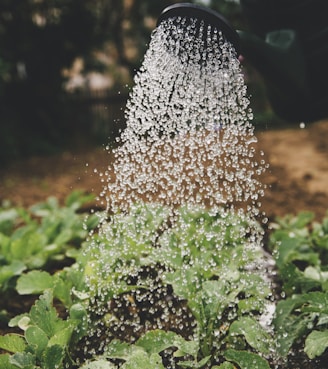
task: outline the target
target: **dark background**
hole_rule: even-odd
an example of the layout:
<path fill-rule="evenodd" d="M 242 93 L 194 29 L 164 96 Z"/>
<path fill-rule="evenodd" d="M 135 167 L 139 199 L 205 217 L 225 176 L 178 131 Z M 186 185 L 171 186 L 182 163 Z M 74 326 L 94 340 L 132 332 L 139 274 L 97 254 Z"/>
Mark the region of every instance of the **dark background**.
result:
<path fill-rule="evenodd" d="M 149 41 L 151 32 L 156 25 L 156 19 L 165 7 L 179 1 L 129 0 L 0 0 L 0 161 L 3 165 L 11 160 L 32 155 L 44 155 L 57 152 L 72 145 L 98 144 L 113 139 L 124 125 L 124 107 L 136 71 L 140 66 Z M 249 69 L 246 78 L 251 90 L 253 101 L 256 101 L 255 113 L 260 121 L 272 112 L 263 97 L 263 87 L 255 72 Z M 225 0 L 212 0 L 208 5 L 223 14 L 235 28 L 246 28 L 238 2 Z M 90 72 L 105 76 L 110 79 L 111 83 L 100 87 L 92 87 L 90 80 Z M 74 66 L 77 60 L 82 64 L 77 73 L 83 82 L 70 89 L 65 87 L 74 74 Z"/>

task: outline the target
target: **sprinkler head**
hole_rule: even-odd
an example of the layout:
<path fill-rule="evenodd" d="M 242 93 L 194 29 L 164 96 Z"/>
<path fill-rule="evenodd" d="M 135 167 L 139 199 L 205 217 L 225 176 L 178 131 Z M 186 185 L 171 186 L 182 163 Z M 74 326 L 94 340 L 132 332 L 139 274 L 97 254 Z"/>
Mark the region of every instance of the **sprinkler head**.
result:
<path fill-rule="evenodd" d="M 240 54 L 240 41 L 238 33 L 234 30 L 227 20 L 220 14 L 213 10 L 205 7 L 193 4 L 187 3 L 178 3 L 167 7 L 164 9 L 159 17 L 157 23 L 157 27 L 163 20 L 167 19 L 177 17 L 197 19 L 199 22 L 203 21 L 205 26 L 210 25 L 217 28 L 217 30 L 222 32 L 223 36 L 233 45 L 238 55 Z"/>

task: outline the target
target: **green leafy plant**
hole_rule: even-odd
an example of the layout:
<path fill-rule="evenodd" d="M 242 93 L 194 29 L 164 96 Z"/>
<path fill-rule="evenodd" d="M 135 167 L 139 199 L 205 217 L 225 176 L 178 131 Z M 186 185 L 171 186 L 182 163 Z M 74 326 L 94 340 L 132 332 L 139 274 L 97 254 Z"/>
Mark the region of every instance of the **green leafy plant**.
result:
<path fill-rule="evenodd" d="M 328 346 L 328 271 L 327 258 L 328 222 L 326 217 L 321 223 L 314 222 L 312 213 L 302 213 L 295 217 L 278 218 L 270 237 L 270 247 L 276 261 L 278 283 L 281 288 L 282 299 L 277 303 L 273 332 L 260 321 L 273 294 L 261 270 L 264 255 L 256 235 L 262 234 L 259 226 L 245 215 L 224 209 L 213 212 L 197 207 L 181 207 L 172 211 L 156 204 L 135 204 L 128 213 L 113 214 L 106 220 L 102 215 L 90 216 L 88 220 L 78 210 L 83 202 L 76 192 L 62 209 L 53 199 L 27 210 L 6 208 L 0 214 L 0 233 L 8 239 L 24 237 L 26 230 L 18 232 L 20 228 L 32 227 L 51 242 L 62 244 L 56 253 L 46 255 L 40 269 L 32 258 L 41 259 L 40 250 L 34 254 L 24 252 L 16 260 L 24 265 L 16 276 L 8 277 L 1 290 L 11 287 L 18 295 L 40 295 L 28 312 L 23 312 L 9 321 L 10 332 L 0 337 L 0 367 L 11 369 L 65 369 L 112 369 L 165 368 L 173 365 L 177 368 L 228 369 L 269 369 L 271 364 L 280 358 L 288 358 L 290 353 L 302 347 L 309 360 L 324 357 Z M 53 260 L 63 261 L 69 254 L 73 262 L 53 270 L 48 270 Z M 9 265 L 2 256 L 3 268 Z"/>
<path fill-rule="evenodd" d="M 78 339 L 77 333 L 83 328 L 83 321 L 86 317 L 86 312 L 82 305 L 77 304 L 72 306 L 70 311 L 70 315 L 68 319 L 63 319 L 59 317 L 53 303 L 53 291 L 47 288 L 32 307 L 29 313 L 20 315 L 11 320 L 9 324 L 12 327 L 18 327 L 24 331 L 24 335 L 10 334 L 0 337 L 0 348 L 12 354 L 0 354 L 0 363 L 6 368 L 11 368 L 34 369 L 40 368 L 44 369 L 63 368 L 65 362 L 70 363 L 69 349 Z"/>
<path fill-rule="evenodd" d="M 314 213 L 304 212 L 295 217 L 289 216 L 278 219 L 270 240 L 276 258 L 276 262 L 283 289 L 282 293 L 285 298 L 277 303 L 276 316 L 274 322 L 277 334 L 278 343 L 278 351 L 281 356 L 287 356 L 291 350 L 301 343 L 308 358 L 312 359 L 322 356 L 328 347 L 328 239 L 328 218 L 323 219 L 322 223 L 314 222 Z"/>
<path fill-rule="evenodd" d="M 167 209 L 154 205 L 140 205 L 134 207 L 129 214 L 114 215 L 87 248 L 80 260 L 88 288 L 85 292 L 105 306 L 118 296 L 123 296 L 138 310 L 138 299 L 146 291 L 172 290 L 171 295 L 175 301 L 185 301 L 195 326 L 193 336 L 181 338 L 185 342 L 192 342 L 194 349 L 193 353 L 185 352 L 178 347 L 180 365 L 184 367 L 209 367 L 216 362 L 228 361 L 236 363 L 245 360 L 245 364 L 241 368 L 247 368 L 247 352 L 249 351 L 258 358 L 260 368 L 268 368 L 268 363 L 264 358 L 273 342 L 268 332 L 259 324 L 258 319 L 263 312 L 270 289 L 254 265 L 262 258 L 261 249 L 251 246 L 255 240 L 246 236 L 255 225 L 248 220 L 222 209 L 221 213 L 210 214 L 204 209 L 195 209 L 182 208 L 177 210 L 172 220 Z M 177 347 L 176 336 L 167 336 L 161 329 L 156 329 L 155 337 L 161 347 Z M 105 308 L 103 312 L 103 325 L 121 318 Z M 116 353 L 112 346 L 117 341 L 112 341 L 107 346 L 107 355 L 115 359 Z M 134 344 L 130 344 L 129 352 L 136 353 Z M 124 369 L 130 365 L 125 355 Z M 184 356 L 191 356 L 192 360 L 180 358 Z M 135 337 L 139 344 L 142 337 Z M 139 345 L 136 352 L 141 355 Z M 142 276 L 146 269 L 146 276 Z"/>
<path fill-rule="evenodd" d="M 24 271 L 42 268 L 47 266 L 50 262 L 59 262 L 68 257 L 74 257 L 76 248 L 86 237 L 91 229 L 95 227 L 98 221 L 96 216 L 90 217 L 84 225 L 84 217 L 76 211 L 85 203 L 90 201 L 94 196 L 85 195 L 78 191 L 74 191 L 67 197 L 65 206 L 60 207 L 56 198 L 49 198 L 46 202 L 34 205 L 28 210 L 18 208 L 0 209 L 0 289 L 5 290 L 11 286 L 14 278 L 21 275 Z"/>

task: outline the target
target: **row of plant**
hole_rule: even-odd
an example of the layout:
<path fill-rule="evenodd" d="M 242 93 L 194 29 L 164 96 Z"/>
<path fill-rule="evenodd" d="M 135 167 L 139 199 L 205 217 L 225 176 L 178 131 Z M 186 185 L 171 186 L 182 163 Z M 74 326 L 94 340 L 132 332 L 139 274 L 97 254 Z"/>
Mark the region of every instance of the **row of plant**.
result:
<path fill-rule="evenodd" d="M 311 359 L 323 357 L 328 346 L 327 331 L 328 318 L 327 287 L 328 217 L 321 224 L 313 222 L 313 214 L 303 213 L 296 217 L 277 218 L 269 245 L 277 267 L 275 282 L 279 287 L 280 301 L 274 301 L 275 294 L 264 263 L 265 255 L 258 240 L 262 233 L 260 226 L 242 214 L 223 209 L 213 213 L 201 208 L 181 207 L 172 215 L 170 210 L 158 205 L 136 204 L 128 214 L 113 214 L 109 220 L 104 212 L 86 216 L 80 209 L 91 197 L 73 191 L 62 208 L 54 198 L 26 210 L 14 208 L 3 208 L 0 212 L 0 279 L 1 293 L 7 299 L 19 299 L 25 296 L 36 297 L 29 308 L 15 316 L 5 310 L 1 311 L 3 334 L 0 338 L 0 367 L 6 369 L 52 369 L 56 368 L 107 369 L 158 368 L 265 369 L 276 367 L 287 367 L 291 353 L 300 348 Z M 266 319 L 266 309 L 276 303 L 276 311 L 272 326 Z"/>

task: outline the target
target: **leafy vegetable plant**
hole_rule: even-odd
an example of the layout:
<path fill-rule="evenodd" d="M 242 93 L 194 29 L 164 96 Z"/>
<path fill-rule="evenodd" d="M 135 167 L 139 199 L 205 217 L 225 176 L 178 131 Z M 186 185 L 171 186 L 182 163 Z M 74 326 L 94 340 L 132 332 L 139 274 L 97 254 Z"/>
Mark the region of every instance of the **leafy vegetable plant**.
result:
<path fill-rule="evenodd" d="M 328 346 L 328 275 L 328 220 L 324 219 L 321 224 L 314 222 L 312 213 L 302 213 L 295 217 L 278 218 L 270 237 L 270 246 L 276 261 L 278 283 L 282 286 L 281 299 L 277 304 L 273 330 L 262 323 L 262 317 L 272 296 L 271 286 L 262 272 L 264 255 L 257 237 L 261 237 L 261 229 L 245 215 L 224 209 L 212 212 L 196 207 L 182 207 L 173 211 L 156 204 L 137 204 L 127 213 L 115 214 L 106 219 L 93 215 L 87 219 L 77 211 L 86 199 L 79 193 L 72 193 L 63 209 L 51 199 L 28 210 L 3 208 L 0 213 L 2 293 L 10 289 L 20 295 L 39 295 L 28 312 L 23 312 L 9 321 L 10 332 L 0 337 L 0 367 L 7 369 L 137 369 L 142 368 L 267 369 L 280 357 L 288 359 L 290 353 L 302 347 L 309 360 L 325 357 Z M 5 243 L 17 244 L 29 234 L 38 233 L 32 240 L 44 239 L 42 248 L 30 241 L 30 249 L 15 253 Z M 17 274 L 7 273 L 15 262 L 17 266 Z M 69 256 L 71 264 L 59 264 Z M 53 252 L 49 252 L 47 245 L 53 245 Z M 59 267 L 50 269 L 55 261 Z"/>
<path fill-rule="evenodd" d="M 84 216 L 77 213 L 78 209 L 85 203 L 91 200 L 94 196 L 84 195 L 80 192 L 76 191 L 70 194 L 66 200 L 65 206 L 60 207 L 56 198 L 50 198 L 44 203 L 36 204 L 28 210 L 18 208 L 0 209 L 0 289 L 5 290 L 11 286 L 16 277 L 21 275 L 24 271 L 43 268 L 48 264 L 55 261 L 61 261 L 68 257 L 73 257 L 75 254 L 75 246 L 81 243 L 87 236 L 88 230 L 96 226 L 97 218 L 94 216 L 90 218 L 84 226 Z"/>
<path fill-rule="evenodd" d="M 185 367 L 208 367 L 224 362 L 237 363 L 242 368 L 246 368 L 250 360 L 258 360 L 258 368 L 269 368 L 268 364 L 264 357 L 269 354 L 269 348 L 273 342 L 268 332 L 260 325 L 258 320 L 264 310 L 270 289 L 254 265 L 264 256 L 258 247 L 252 245 L 255 239 L 247 238 L 247 234 L 256 224 L 250 224 L 250 220 L 226 211 L 222 209 L 221 213 L 209 214 L 205 209 L 191 208 L 182 208 L 177 210 L 173 217 L 168 217 L 169 210 L 156 205 L 140 205 L 134 207 L 128 215 L 122 214 L 115 215 L 91 242 L 82 259 L 84 275 L 91 299 L 97 301 L 97 307 L 91 306 L 101 318 L 103 326 L 117 324 L 117 329 L 129 332 L 129 328 L 120 322 L 120 316 L 106 307 L 114 303 L 126 307 L 127 315 L 130 310 L 134 310 L 134 317 L 130 313 L 131 324 L 138 331 L 138 325 L 133 320 L 139 321 L 143 319 L 142 300 L 147 295 L 149 300 L 160 300 L 161 307 L 157 306 L 164 321 L 168 310 L 165 306 L 165 296 L 157 297 L 164 291 L 172 290 L 169 297 L 176 306 L 170 311 L 177 310 L 189 320 L 194 328 L 192 334 L 181 322 L 180 335 L 167 335 L 161 327 L 166 324 L 159 318 L 152 333 L 153 341 L 161 348 L 178 347 L 172 357 L 178 358 L 179 365 Z M 137 340 L 137 344 L 124 343 L 125 354 L 122 354 L 122 346 L 117 344 L 116 340 L 109 342 L 105 350 L 108 358 L 125 360 L 124 368 L 131 367 L 126 357 L 126 351 L 140 355 L 140 344 L 145 337 L 136 335 L 131 341 Z M 178 309 L 184 301 L 187 307 L 182 311 Z M 181 336 L 187 329 L 190 336 Z M 161 350 L 151 355 L 159 355 Z"/>
<path fill-rule="evenodd" d="M 328 217 L 324 218 L 322 223 L 314 222 L 314 214 L 307 212 L 303 212 L 296 217 L 288 216 L 278 219 L 270 239 L 273 250 L 276 256 L 276 263 L 283 288 L 282 293 L 284 298 L 277 304 L 276 317 L 274 322 L 277 333 L 278 345 L 278 351 L 281 356 L 286 356 L 296 347 L 304 347 L 304 351 L 310 360 L 323 356 L 328 346 Z"/>

